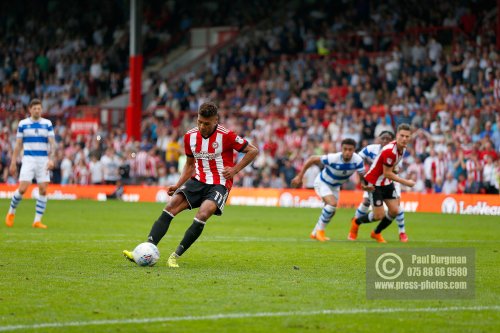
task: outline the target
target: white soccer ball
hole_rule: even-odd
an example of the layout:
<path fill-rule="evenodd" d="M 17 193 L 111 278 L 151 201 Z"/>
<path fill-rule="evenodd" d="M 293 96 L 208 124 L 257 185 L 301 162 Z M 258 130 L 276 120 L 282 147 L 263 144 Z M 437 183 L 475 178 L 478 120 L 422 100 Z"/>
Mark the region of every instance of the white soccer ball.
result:
<path fill-rule="evenodd" d="M 140 266 L 152 266 L 158 261 L 160 257 L 160 253 L 158 249 L 154 244 L 147 242 L 138 245 L 133 251 L 133 257 L 135 262 Z"/>

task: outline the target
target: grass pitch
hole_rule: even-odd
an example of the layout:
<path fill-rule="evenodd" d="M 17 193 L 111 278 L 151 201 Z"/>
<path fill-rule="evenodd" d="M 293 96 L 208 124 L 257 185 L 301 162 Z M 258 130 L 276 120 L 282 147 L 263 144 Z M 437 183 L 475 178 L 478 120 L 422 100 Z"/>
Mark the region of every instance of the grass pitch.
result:
<path fill-rule="evenodd" d="M 324 332 L 342 331 L 363 332 L 500 332 L 499 241 L 496 237 L 500 230 L 499 217 L 406 213 L 407 231 L 411 242 L 404 244 L 397 242 L 397 229 L 395 222 L 384 234 L 390 244 L 380 245 L 369 239 L 369 231 L 373 226 L 361 226 L 359 242 L 346 241 L 353 210 L 340 209 L 326 231 L 333 241 L 322 243 L 310 240 L 308 236 L 320 213 L 319 209 L 240 207 L 228 206 L 223 216 L 211 218 L 200 239 L 184 254 L 176 271 L 165 266 L 165 260 L 178 244 L 195 214 L 187 210 L 175 218 L 167 235 L 159 245 L 161 260 L 154 268 L 139 267 L 125 260 L 120 253 L 124 249 L 131 249 L 145 240 L 153 221 L 160 215 L 163 204 L 83 201 L 72 202 L 50 201 L 43 221 L 50 229 L 38 230 L 31 228 L 35 201 L 24 200 L 18 209 L 14 228 L 0 227 L 0 331 L 35 332 Z M 367 300 L 365 288 L 365 247 L 474 247 L 476 251 L 476 297 L 468 300 Z M 4 215 L 10 201 L 1 200 Z"/>

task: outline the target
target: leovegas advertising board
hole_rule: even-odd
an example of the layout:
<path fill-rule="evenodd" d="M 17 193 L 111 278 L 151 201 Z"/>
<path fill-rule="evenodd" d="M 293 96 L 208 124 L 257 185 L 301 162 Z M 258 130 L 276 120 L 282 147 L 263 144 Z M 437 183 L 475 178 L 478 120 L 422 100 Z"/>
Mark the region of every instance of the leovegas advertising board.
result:
<path fill-rule="evenodd" d="M 86 186 L 72 185 L 60 185 L 50 184 L 48 191 L 47 198 L 54 200 L 71 200 L 86 199 L 106 201 L 106 194 L 112 194 L 116 187 L 112 185 Z M 125 186 L 122 200 L 129 202 L 167 202 L 169 197 L 164 187 L 152 186 Z M 11 198 L 17 186 L 0 184 L 0 198 Z M 27 192 L 26 198 L 36 198 L 38 195 L 38 189 L 35 185 L 31 185 Z"/>
<path fill-rule="evenodd" d="M 403 193 L 401 202 L 406 212 L 425 212 L 472 215 L 493 215 L 500 216 L 500 195 L 477 195 L 467 194 L 459 195 L 425 194 Z M 261 206 L 286 207 L 322 207 L 322 203 L 313 190 L 299 189 L 282 189 L 238 188 L 233 188 L 228 199 L 228 205 Z M 49 199 L 56 200 L 75 200 L 79 199 L 106 200 L 106 194 L 112 193 L 116 187 L 108 185 L 96 186 L 60 185 L 50 184 L 48 194 Z M 123 200 L 130 202 L 166 202 L 170 199 L 164 187 L 154 186 L 125 186 Z M 340 208 L 356 208 L 362 199 L 362 191 L 340 191 Z M 0 198 L 11 198 L 17 186 L 12 185 L 0 184 Z M 36 198 L 38 194 L 37 186 L 32 185 L 27 192 L 27 198 Z"/>

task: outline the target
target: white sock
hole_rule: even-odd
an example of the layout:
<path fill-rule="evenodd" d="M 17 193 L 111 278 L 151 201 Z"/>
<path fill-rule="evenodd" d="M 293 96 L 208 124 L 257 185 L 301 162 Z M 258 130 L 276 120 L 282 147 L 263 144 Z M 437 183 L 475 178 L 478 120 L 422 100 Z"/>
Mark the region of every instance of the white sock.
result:
<path fill-rule="evenodd" d="M 315 235 L 317 231 L 321 230 L 325 230 L 326 227 L 332 218 L 335 214 L 336 208 L 335 206 L 327 205 L 326 204 L 322 210 L 322 213 L 319 218 L 312 232 L 313 235 Z"/>
<path fill-rule="evenodd" d="M 45 196 L 39 196 L 39 197 L 36 202 L 36 213 L 35 217 L 34 222 L 41 221 L 46 208 L 47 201 L 47 197 Z"/>
<path fill-rule="evenodd" d="M 355 213 L 355 218 L 358 218 L 362 216 L 367 214 L 369 210 L 370 207 L 365 205 L 363 201 L 362 203 L 360 203 Z"/>
<path fill-rule="evenodd" d="M 396 220 L 398 225 L 398 229 L 399 233 L 405 233 L 405 225 L 404 216 L 404 212 L 400 206 L 398 213 L 396 217 Z"/>
<path fill-rule="evenodd" d="M 17 206 L 18 206 L 22 199 L 22 195 L 20 193 L 18 189 L 17 188 L 11 200 L 11 203 L 9 209 L 9 214 L 15 214 Z"/>

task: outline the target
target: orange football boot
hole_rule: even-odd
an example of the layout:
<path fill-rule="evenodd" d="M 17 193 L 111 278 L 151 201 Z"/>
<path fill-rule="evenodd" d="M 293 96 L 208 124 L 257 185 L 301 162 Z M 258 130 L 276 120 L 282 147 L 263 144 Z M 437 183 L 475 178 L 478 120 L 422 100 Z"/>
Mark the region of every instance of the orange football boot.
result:
<path fill-rule="evenodd" d="M 34 222 L 32 226 L 33 226 L 33 228 L 47 229 L 48 227 L 39 221 L 35 221 L 37 222 Z"/>
<path fill-rule="evenodd" d="M 316 232 L 316 236 L 315 238 L 319 241 L 324 242 L 330 240 L 330 238 L 325 236 L 325 231 L 323 230 L 319 230 Z"/>
<path fill-rule="evenodd" d="M 7 227 L 13 227 L 14 223 L 15 215 L 16 214 L 8 213 L 5 220 L 5 223 Z"/>
<path fill-rule="evenodd" d="M 371 234 L 371 238 L 375 239 L 378 243 L 387 243 L 387 241 L 382 237 L 381 233 L 375 233 L 375 231 L 372 231 Z"/>
<path fill-rule="evenodd" d="M 351 221 L 351 226 L 350 231 L 348 235 L 348 240 L 352 240 L 352 241 L 356 240 L 358 235 L 359 226 L 356 222 L 355 223 L 356 219 L 354 216 Z"/>

